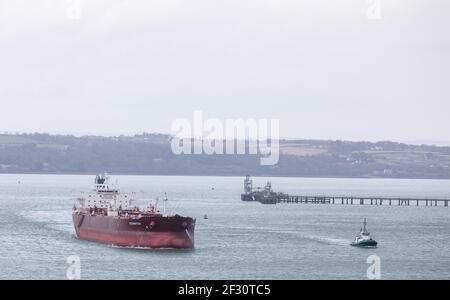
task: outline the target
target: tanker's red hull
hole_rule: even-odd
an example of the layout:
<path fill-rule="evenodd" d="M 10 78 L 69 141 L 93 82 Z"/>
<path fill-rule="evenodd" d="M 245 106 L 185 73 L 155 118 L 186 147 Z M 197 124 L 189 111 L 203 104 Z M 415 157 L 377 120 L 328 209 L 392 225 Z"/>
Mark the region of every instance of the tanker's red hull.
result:
<path fill-rule="evenodd" d="M 77 237 L 81 239 L 124 247 L 163 248 L 171 248 L 188 249 L 194 247 L 194 238 L 195 220 L 188 217 L 177 216 L 145 215 L 138 218 L 96 215 L 91 215 L 85 212 L 73 212 L 73 221 Z"/>

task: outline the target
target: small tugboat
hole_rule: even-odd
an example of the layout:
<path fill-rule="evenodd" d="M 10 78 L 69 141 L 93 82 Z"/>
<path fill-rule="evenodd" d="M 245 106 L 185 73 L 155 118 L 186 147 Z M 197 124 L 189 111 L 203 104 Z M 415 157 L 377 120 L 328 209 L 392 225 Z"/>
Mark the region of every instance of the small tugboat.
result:
<path fill-rule="evenodd" d="M 371 238 L 370 234 L 367 230 L 366 225 L 366 219 L 364 219 L 364 226 L 360 231 L 353 242 L 352 241 L 351 246 L 363 247 L 368 248 L 372 248 L 377 246 L 377 242 Z"/>

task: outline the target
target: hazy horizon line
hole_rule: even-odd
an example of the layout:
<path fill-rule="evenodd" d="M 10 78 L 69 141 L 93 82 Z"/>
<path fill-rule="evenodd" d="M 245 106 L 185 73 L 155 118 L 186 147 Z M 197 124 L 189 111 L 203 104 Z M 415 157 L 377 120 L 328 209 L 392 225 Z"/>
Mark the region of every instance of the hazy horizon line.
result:
<path fill-rule="evenodd" d="M 90 136 L 95 137 L 107 137 L 111 138 L 118 137 L 130 137 L 147 134 L 162 135 L 174 136 L 174 134 L 165 132 L 135 131 L 117 133 L 119 132 L 112 133 L 102 132 L 62 132 L 56 131 L 50 132 L 40 131 L 1 131 L 0 135 L 21 135 L 44 134 L 55 136 L 61 136 L 86 137 Z M 287 136 L 281 136 L 280 140 L 292 141 L 301 140 L 328 141 L 345 141 L 358 143 L 359 142 L 379 143 L 380 142 L 392 142 L 413 145 L 423 145 L 445 147 L 450 147 L 450 140 L 419 139 L 411 140 L 400 140 L 390 139 L 374 140 L 368 139 L 364 140 L 358 139 L 332 138 L 297 137 Z"/>

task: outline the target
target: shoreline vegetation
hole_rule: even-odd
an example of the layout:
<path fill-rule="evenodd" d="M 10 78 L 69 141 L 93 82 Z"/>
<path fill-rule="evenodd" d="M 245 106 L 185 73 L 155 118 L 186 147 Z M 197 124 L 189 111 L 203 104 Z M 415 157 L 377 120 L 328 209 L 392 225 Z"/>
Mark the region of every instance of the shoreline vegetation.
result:
<path fill-rule="evenodd" d="M 163 134 L 143 134 L 131 136 L 118 136 L 114 137 L 92 136 L 52 135 L 36 133 L 32 134 L 0 134 L 0 174 L 95 174 L 105 171 L 115 174 L 130 175 L 228 176 L 243 176 L 247 174 L 254 176 L 284 177 L 369 178 L 441 179 L 450 179 L 450 147 L 427 145 L 411 145 L 389 141 L 377 142 L 355 142 L 336 140 L 280 140 L 280 159 L 278 164 L 273 166 L 260 166 L 260 155 L 246 154 L 206 155 L 208 154 L 192 155 L 187 154 L 177 155 L 172 153 L 170 143 L 172 136 Z"/>

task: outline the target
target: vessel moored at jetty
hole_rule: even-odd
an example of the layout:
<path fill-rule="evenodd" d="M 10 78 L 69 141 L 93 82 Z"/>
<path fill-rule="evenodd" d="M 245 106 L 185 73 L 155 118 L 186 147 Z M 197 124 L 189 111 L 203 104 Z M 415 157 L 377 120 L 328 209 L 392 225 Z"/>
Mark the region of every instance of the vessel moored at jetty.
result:
<path fill-rule="evenodd" d="M 259 202 L 263 204 L 276 204 L 278 201 L 278 194 L 272 191 L 271 182 L 267 182 L 264 188 L 259 187 L 253 188 L 253 181 L 251 180 L 249 175 L 247 175 L 244 181 L 244 194 L 241 194 L 241 201 L 255 201 Z"/>
<path fill-rule="evenodd" d="M 136 200 L 134 193 L 129 194 L 121 193 L 117 187 L 111 183 L 108 175 L 96 175 L 94 189 L 88 193 L 82 193 L 77 197 L 72 214 L 76 235 L 80 239 L 124 247 L 155 248 L 194 248 L 194 232 L 196 219 L 178 215 L 165 215 L 157 209 L 157 203 L 150 204 L 148 208 L 142 210 L 132 204 Z"/>

